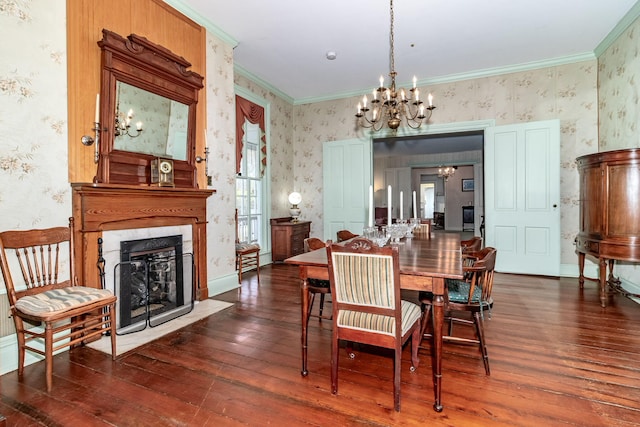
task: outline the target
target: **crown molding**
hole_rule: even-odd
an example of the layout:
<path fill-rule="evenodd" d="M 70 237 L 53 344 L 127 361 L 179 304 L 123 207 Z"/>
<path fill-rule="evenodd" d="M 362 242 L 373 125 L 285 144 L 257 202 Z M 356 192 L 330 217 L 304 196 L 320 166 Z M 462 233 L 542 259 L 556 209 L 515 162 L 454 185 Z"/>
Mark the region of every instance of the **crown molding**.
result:
<path fill-rule="evenodd" d="M 268 82 L 262 79 L 239 65 L 234 63 L 234 73 L 242 76 L 259 85 L 273 93 L 277 96 L 290 103 L 295 105 L 294 99 L 290 96 L 278 89 Z"/>
<path fill-rule="evenodd" d="M 633 24 L 640 15 L 640 0 L 634 4 L 634 5 L 607 36 L 603 40 L 594 50 L 596 57 L 599 58 L 621 35 L 631 24 Z"/>

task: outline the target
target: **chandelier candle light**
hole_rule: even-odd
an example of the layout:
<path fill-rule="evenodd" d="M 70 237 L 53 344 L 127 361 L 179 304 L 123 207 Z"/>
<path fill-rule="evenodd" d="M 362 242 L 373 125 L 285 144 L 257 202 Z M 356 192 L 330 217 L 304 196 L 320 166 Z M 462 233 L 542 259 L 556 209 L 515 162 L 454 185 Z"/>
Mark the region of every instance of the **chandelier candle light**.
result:
<path fill-rule="evenodd" d="M 403 120 L 411 129 L 416 129 L 429 120 L 435 107 L 433 103 L 433 97 L 430 93 L 427 98 L 428 102 L 426 107 L 421 99 L 417 83 L 417 78 L 413 76 L 413 86 L 408 92 L 403 88 L 396 90 L 396 76 L 394 54 L 394 25 L 393 0 L 390 0 L 390 74 L 391 80 L 389 88 L 384 86 L 384 79 L 381 75 L 379 87 L 373 90 L 370 109 L 368 105 L 369 101 L 366 94 L 362 99 L 362 103 L 358 103 L 356 116 L 361 127 L 371 128 L 375 131 L 381 130 L 385 123 L 391 130 L 396 131 Z M 367 117 L 368 111 L 371 111 L 371 116 Z"/>

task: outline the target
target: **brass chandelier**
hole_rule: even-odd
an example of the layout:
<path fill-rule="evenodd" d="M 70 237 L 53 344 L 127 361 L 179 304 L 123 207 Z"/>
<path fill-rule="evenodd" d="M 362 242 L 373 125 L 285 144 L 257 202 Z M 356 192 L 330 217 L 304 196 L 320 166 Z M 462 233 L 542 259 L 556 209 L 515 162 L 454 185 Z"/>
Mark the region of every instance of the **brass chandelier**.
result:
<path fill-rule="evenodd" d="M 435 107 L 433 103 L 433 98 L 430 93 L 427 99 L 429 105 L 425 105 L 420 98 L 419 90 L 416 86 L 417 80 L 414 75 L 413 80 L 413 86 L 408 92 L 403 88 L 396 90 L 396 76 L 394 54 L 394 23 L 393 0 L 390 0 L 390 71 L 391 83 L 389 87 L 384 87 L 384 78 L 380 76 L 380 85 L 372 91 L 371 107 L 368 106 L 369 102 L 366 94 L 363 98 L 362 103 L 358 103 L 356 116 L 360 126 L 378 131 L 382 129 L 385 123 L 391 130 L 396 131 L 403 119 L 410 128 L 416 129 L 429 120 Z M 370 110 L 372 115 L 367 116 Z"/>

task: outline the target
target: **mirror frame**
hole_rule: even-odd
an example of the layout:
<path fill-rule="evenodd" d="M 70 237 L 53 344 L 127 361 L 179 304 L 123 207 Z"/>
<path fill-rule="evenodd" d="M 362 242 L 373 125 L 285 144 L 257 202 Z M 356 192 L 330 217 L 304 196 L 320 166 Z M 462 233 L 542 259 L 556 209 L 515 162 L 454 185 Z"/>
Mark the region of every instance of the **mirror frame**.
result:
<path fill-rule="evenodd" d="M 151 162 L 159 156 L 115 149 L 116 85 L 118 81 L 123 82 L 147 91 L 188 105 L 187 160 L 174 160 L 174 179 L 175 187 L 184 188 L 197 188 L 196 151 L 196 110 L 199 90 L 203 88 L 203 77 L 192 71 L 187 70 L 192 64 L 165 48 L 133 33 L 126 38 L 103 28 L 103 38 L 98 43 L 102 51 L 100 111 L 99 115 L 101 132 L 99 152 L 98 171 L 95 181 L 99 183 L 114 184 L 151 185 Z"/>

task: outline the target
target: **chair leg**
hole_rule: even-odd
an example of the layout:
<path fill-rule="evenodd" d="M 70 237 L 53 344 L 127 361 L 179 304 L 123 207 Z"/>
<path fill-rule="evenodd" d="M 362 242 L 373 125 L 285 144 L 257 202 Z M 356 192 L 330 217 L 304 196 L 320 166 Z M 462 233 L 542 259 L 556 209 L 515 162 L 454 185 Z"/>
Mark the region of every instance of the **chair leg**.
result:
<path fill-rule="evenodd" d="M 259 252 L 256 252 L 256 269 L 258 285 L 260 285 L 260 263 Z"/>
<path fill-rule="evenodd" d="M 483 320 L 479 312 L 475 312 L 473 315 L 474 319 L 474 324 L 476 329 L 476 333 L 478 338 L 480 349 L 483 359 L 485 370 L 486 375 L 490 376 L 490 371 L 488 354 L 484 335 Z"/>
<path fill-rule="evenodd" d="M 241 284 L 242 282 L 242 273 L 243 269 L 242 260 L 242 256 L 238 256 L 237 258 L 238 274 L 238 283 Z"/>
<path fill-rule="evenodd" d="M 26 348 L 25 349 L 26 343 L 24 328 L 24 325 L 22 321 L 18 316 L 14 316 L 15 324 L 16 328 L 16 332 L 18 343 L 18 373 L 19 377 L 23 377 Z"/>
<path fill-rule="evenodd" d="M 394 358 L 394 407 L 395 411 L 400 412 L 400 396 L 401 374 L 401 352 L 402 348 L 401 344 L 397 343 L 396 342 L 396 346 Z"/>
<path fill-rule="evenodd" d="M 320 294 L 320 298 L 319 313 L 320 318 L 322 318 L 323 310 L 325 295 L 326 294 Z"/>
<path fill-rule="evenodd" d="M 430 304 L 423 304 L 423 316 L 421 320 L 421 325 L 420 332 L 422 338 L 426 333 L 428 326 L 430 322 L 431 308 L 432 308 Z"/>
<path fill-rule="evenodd" d="M 419 347 L 422 339 L 424 335 L 423 335 L 421 326 L 415 328 L 412 334 L 411 343 L 411 356 L 412 364 L 411 371 L 415 371 L 418 367 L 420 362 L 418 354 Z"/>
<path fill-rule="evenodd" d="M 332 332 L 332 337 L 331 363 L 331 384 L 332 394 L 337 394 L 338 390 L 338 376 L 339 346 L 339 342 L 338 337 L 336 332 Z"/>
<path fill-rule="evenodd" d="M 51 323 L 47 322 L 45 325 L 45 359 L 46 381 L 47 392 L 50 392 L 52 388 L 53 356 L 53 332 Z"/>
<path fill-rule="evenodd" d="M 111 350 L 112 356 L 112 360 L 115 361 L 116 359 L 116 332 L 115 315 L 114 317 L 115 309 L 115 303 L 108 306 L 108 311 L 110 330 Z"/>

